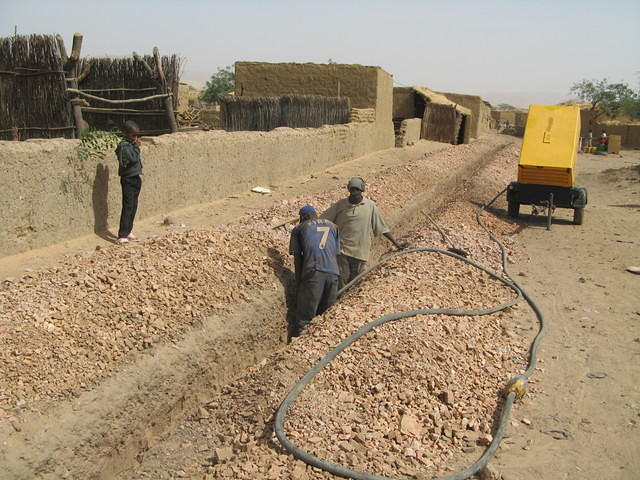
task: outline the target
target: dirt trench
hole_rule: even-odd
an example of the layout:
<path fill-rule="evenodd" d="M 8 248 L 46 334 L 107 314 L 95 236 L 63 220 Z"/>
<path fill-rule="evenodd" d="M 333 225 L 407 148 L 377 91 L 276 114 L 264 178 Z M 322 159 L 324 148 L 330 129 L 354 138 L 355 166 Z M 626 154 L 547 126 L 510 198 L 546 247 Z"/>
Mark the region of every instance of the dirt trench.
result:
<path fill-rule="evenodd" d="M 235 305 L 232 312 L 208 317 L 199 325 L 189 331 L 177 342 L 157 345 L 138 354 L 134 360 L 89 391 L 38 414 L 25 416 L 19 425 L 3 425 L 6 440 L 0 449 L 1 463 L 10 478 L 116 478 L 136 466 L 142 454 L 150 448 L 188 412 L 193 412 L 206 398 L 226 385 L 240 373 L 285 346 L 286 333 L 287 297 L 291 274 L 286 262 L 275 254 L 270 260 L 281 263 L 274 268 L 273 288 L 253 292 L 247 300 Z M 469 146 L 453 147 L 430 157 L 417 159 L 404 175 L 397 174 L 383 185 L 389 192 L 410 190 L 400 205 L 389 200 L 385 213 L 397 236 L 401 236 L 422 220 L 421 211 L 434 211 L 463 196 L 478 170 L 489 163 L 498 152 L 514 143 L 509 139 L 496 137 L 489 141 L 477 142 Z M 377 256 L 388 250 L 388 243 L 378 242 L 373 253 Z M 372 187 L 370 195 L 380 194 Z"/>

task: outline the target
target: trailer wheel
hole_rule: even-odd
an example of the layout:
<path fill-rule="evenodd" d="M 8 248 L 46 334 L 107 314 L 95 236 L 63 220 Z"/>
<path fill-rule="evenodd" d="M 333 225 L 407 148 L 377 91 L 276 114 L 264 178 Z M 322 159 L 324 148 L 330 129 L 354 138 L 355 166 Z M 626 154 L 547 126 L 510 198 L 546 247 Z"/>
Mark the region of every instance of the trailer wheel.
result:
<path fill-rule="evenodd" d="M 582 225 L 584 220 L 584 208 L 574 208 L 573 223 L 576 225 Z"/>
<path fill-rule="evenodd" d="M 519 204 L 516 200 L 510 199 L 508 201 L 508 216 L 512 218 L 518 218 L 519 216 L 520 202 Z"/>

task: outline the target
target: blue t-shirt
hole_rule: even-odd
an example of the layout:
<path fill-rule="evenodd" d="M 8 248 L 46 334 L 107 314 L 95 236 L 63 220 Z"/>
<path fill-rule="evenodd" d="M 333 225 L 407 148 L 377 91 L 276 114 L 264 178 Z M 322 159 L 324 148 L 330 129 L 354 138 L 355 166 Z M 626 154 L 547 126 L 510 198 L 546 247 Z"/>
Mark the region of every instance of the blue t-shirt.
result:
<path fill-rule="evenodd" d="M 318 271 L 332 274 L 339 275 L 339 269 L 337 261 L 337 256 L 340 250 L 340 242 L 337 228 L 331 221 L 323 219 L 315 219 L 313 220 L 308 220 L 295 227 L 291 234 L 290 243 L 290 254 L 301 254 L 303 258 L 302 276 L 311 271 Z"/>

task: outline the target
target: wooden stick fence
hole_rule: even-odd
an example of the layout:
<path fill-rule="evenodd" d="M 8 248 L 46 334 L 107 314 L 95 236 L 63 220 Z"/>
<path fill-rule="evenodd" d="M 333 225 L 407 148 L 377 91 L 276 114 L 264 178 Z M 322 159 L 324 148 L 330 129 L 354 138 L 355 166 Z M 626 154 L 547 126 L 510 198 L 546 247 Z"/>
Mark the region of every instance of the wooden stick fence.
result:
<path fill-rule="evenodd" d="M 221 109 L 220 116 L 224 130 L 232 131 L 247 130 L 267 131 L 280 127 L 303 128 L 315 128 L 325 125 L 349 123 L 350 101 L 348 97 L 328 97 L 312 95 L 286 95 L 273 97 L 248 97 L 226 96 L 221 97 L 220 102 Z"/>
<path fill-rule="evenodd" d="M 69 56 L 61 35 L 37 35 L 0 38 L 0 140 L 14 138 L 18 135 L 23 139 L 34 137 L 79 137 L 89 125 L 101 129 L 111 129 L 125 121 L 129 117 L 139 118 L 144 132 L 165 133 L 178 131 L 174 110 L 178 89 L 180 61 L 176 56 L 161 57 L 157 48 L 153 49 L 153 55 L 142 57 L 136 54 L 130 59 L 81 59 L 82 35 L 75 34 Z"/>

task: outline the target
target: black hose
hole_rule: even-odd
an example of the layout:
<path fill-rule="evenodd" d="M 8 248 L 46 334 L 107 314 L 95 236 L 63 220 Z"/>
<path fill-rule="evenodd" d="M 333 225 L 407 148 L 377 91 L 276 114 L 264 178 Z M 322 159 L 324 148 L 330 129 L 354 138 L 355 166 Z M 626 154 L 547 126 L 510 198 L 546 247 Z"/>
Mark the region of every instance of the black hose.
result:
<path fill-rule="evenodd" d="M 363 326 L 328 353 L 294 386 L 277 410 L 274 425 L 276 436 L 284 447 L 295 457 L 309 464 L 338 476 L 360 480 L 397 480 L 390 478 L 354 470 L 319 458 L 300 448 L 291 442 L 284 431 L 284 423 L 289 407 L 301 392 L 322 369 L 352 343 L 378 326 L 388 322 L 417 315 L 432 314 L 440 314 L 458 316 L 484 315 L 494 313 L 514 305 L 523 297 L 532 308 L 539 321 L 540 329 L 531 346 L 527 371 L 510 381 L 507 387 L 507 393 L 492 441 L 478 460 L 465 470 L 432 480 L 463 480 L 475 474 L 485 467 L 496 451 L 503 437 L 512 406 L 516 398 L 516 392 L 508 387 L 518 380 L 525 384 L 534 370 L 537 356 L 537 349 L 544 330 L 544 321 L 542 313 L 534 302 L 509 275 L 507 268 L 507 255 L 503 245 L 484 224 L 480 217 L 481 212 L 496 201 L 507 190 L 505 189 L 477 212 L 476 217 L 480 225 L 499 246 L 501 250 L 504 277 L 469 259 L 445 250 L 429 248 L 417 248 L 391 254 L 359 275 L 339 292 L 340 296 L 367 274 L 384 263 L 398 256 L 420 252 L 434 252 L 450 256 L 478 268 L 516 292 L 515 298 L 503 304 L 485 309 L 467 310 L 443 309 L 421 309 L 387 314 Z"/>

